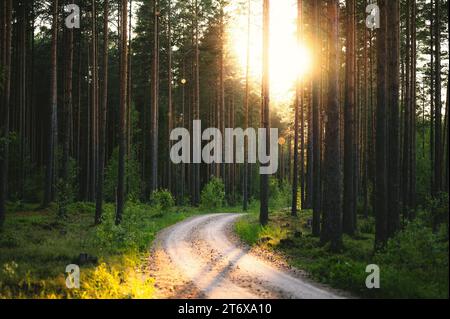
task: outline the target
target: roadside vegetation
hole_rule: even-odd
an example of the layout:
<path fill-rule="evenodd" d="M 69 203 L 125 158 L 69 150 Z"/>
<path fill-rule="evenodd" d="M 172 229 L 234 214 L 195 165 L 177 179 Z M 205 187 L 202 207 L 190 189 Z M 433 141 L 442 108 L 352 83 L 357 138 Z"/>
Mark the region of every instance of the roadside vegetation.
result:
<path fill-rule="evenodd" d="M 448 246 L 448 223 L 443 223 L 433 231 L 432 222 L 434 218 L 426 209 L 420 210 L 415 220 L 404 223 L 401 231 L 389 241 L 385 249 L 373 253 L 375 234 L 375 221 L 373 217 L 359 218 L 357 234 L 351 237 L 344 234 L 343 249 L 340 253 L 331 253 L 329 245 L 322 245 L 319 238 L 312 236 L 310 226 L 312 215 L 310 210 L 300 211 L 298 217 L 292 217 L 288 209 L 279 209 L 271 212 L 268 226 L 259 226 L 258 215 L 252 212 L 239 220 L 235 225 L 235 229 L 240 238 L 251 246 L 257 246 L 283 255 L 289 264 L 307 272 L 313 279 L 331 286 L 351 292 L 357 296 L 371 298 L 448 298 L 449 261 Z M 367 289 L 365 284 L 367 275 L 366 268 L 370 263 L 380 266 L 380 289 Z M 448 207 L 441 207 L 441 213 L 448 212 Z"/>
<path fill-rule="evenodd" d="M 128 203 L 123 223 L 117 227 L 114 223 L 114 205 L 106 205 L 103 223 L 97 227 L 93 226 L 94 205 L 89 203 L 75 203 L 68 207 L 67 217 L 63 219 L 57 218 L 57 206 L 44 210 L 35 210 L 31 207 L 17 207 L 15 211 L 9 213 L 4 232 L 0 237 L 0 298 L 151 298 L 153 291 L 153 280 L 146 275 L 142 268 L 149 253 L 148 249 L 159 230 L 198 212 L 193 209 L 173 208 L 162 211 L 158 207 L 135 203 Z M 80 265 L 81 275 L 81 289 L 67 290 L 65 283 L 65 267 L 70 264 Z"/>
<path fill-rule="evenodd" d="M 167 190 L 160 190 L 152 193 L 148 203 L 129 200 L 126 206 L 121 225 L 114 225 L 115 209 L 114 204 L 105 204 L 102 223 L 94 226 L 95 204 L 82 202 L 68 204 L 65 216 L 60 218 L 58 204 L 53 204 L 47 209 L 41 210 L 38 205 L 20 202 L 8 203 L 8 217 L 3 231 L 0 235 L 0 298 L 152 298 L 154 291 L 154 279 L 149 277 L 145 269 L 150 252 L 150 248 L 158 232 L 165 228 L 194 215 L 215 212 L 236 212 L 237 208 L 223 206 L 223 201 L 210 206 L 195 208 L 182 206 L 176 207 L 172 195 Z M 65 267 L 70 264 L 80 265 L 80 289 L 67 289 Z M 223 187 L 222 180 L 214 180 L 206 187 L 201 200 L 206 203 L 207 199 L 220 198 Z"/>

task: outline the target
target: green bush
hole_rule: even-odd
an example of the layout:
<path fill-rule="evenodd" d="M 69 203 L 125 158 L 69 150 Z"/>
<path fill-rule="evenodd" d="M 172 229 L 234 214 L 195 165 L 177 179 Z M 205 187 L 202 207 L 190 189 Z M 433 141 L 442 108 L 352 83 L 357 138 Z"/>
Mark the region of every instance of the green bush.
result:
<path fill-rule="evenodd" d="M 141 250 L 145 248 L 151 240 L 148 230 L 149 226 L 148 224 L 156 210 L 147 206 L 129 201 L 125 208 L 122 221 L 120 225 L 115 225 L 115 209 L 113 205 L 107 204 L 105 207 L 103 215 L 103 221 L 101 225 L 96 228 L 96 246 L 102 247 L 108 251 L 120 251 Z"/>
<path fill-rule="evenodd" d="M 76 197 L 77 182 L 78 168 L 76 162 L 73 158 L 69 158 L 68 164 L 68 175 L 66 179 L 59 178 L 56 187 L 57 192 L 56 193 L 56 201 L 59 207 L 58 215 L 62 216 L 66 215 L 67 211 L 67 206 L 72 203 L 73 203 Z"/>
<path fill-rule="evenodd" d="M 389 241 L 386 249 L 375 256 L 376 262 L 380 264 L 380 267 L 387 266 L 385 272 L 387 276 L 384 281 L 384 287 L 385 291 L 391 291 L 392 295 L 416 298 L 448 298 L 448 281 L 449 277 L 448 250 L 448 239 L 446 231 L 435 233 L 420 220 L 417 219 L 412 222 L 408 223 L 405 229 L 397 234 L 394 238 Z"/>
<path fill-rule="evenodd" d="M 287 180 L 283 180 L 280 182 L 276 177 L 272 176 L 269 179 L 269 206 L 274 209 L 279 208 L 283 208 L 291 206 L 292 187 Z"/>
<path fill-rule="evenodd" d="M 449 198 L 448 193 L 442 192 L 437 195 L 438 196 L 432 197 L 428 197 L 426 205 L 426 213 L 421 216 L 424 220 L 426 220 L 428 225 L 432 226 L 435 230 L 442 224 L 447 224 L 448 226 L 449 220 Z"/>
<path fill-rule="evenodd" d="M 126 197 L 130 200 L 136 200 L 140 197 L 141 185 L 141 179 L 140 166 L 139 162 L 135 158 L 135 156 L 132 156 L 126 160 L 125 171 L 126 188 L 128 192 Z M 118 175 L 118 148 L 116 148 L 113 153 L 106 168 L 105 172 L 104 193 L 104 197 L 106 201 L 111 202 L 115 202 L 116 195 L 116 191 Z"/>
<path fill-rule="evenodd" d="M 362 219 L 358 220 L 358 229 L 361 233 L 370 234 L 374 234 L 375 232 L 375 221 L 373 217 L 369 217 L 366 219 Z"/>
<path fill-rule="evenodd" d="M 225 189 L 223 181 L 219 178 L 213 177 L 209 182 L 203 189 L 201 193 L 201 207 L 209 209 L 214 209 L 218 208 L 223 207 L 225 198 Z"/>
<path fill-rule="evenodd" d="M 152 193 L 150 197 L 150 202 L 152 206 L 160 208 L 164 211 L 166 211 L 170 209 L 175 206 L 175 201 L 170 191 L 169 191 L 165 189 L 160 189 L 162 190 L 157 190 Z"/>

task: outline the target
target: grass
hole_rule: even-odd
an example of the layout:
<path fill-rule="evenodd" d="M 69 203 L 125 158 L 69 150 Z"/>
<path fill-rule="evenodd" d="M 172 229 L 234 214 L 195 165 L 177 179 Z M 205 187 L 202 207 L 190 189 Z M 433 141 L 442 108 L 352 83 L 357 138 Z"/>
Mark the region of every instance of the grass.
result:
<path fill-rule="evenodd" d="M 129 203 L 126 208 L 123 221 L 120 226 L 114 225 L 114 206 L 106 203 L 103 224 L 97 227 L 93 227 L 94 205 L 87 203 L 76 203 L 69 206 L 66 219 L 57 219 L 57 207 L 52 207 L 46 210 L 36 210 L 37 205 L 10 204 L 4 229 L 0 236 L 0 298 L 151 298 L 153 294 L 153 279 L 148 277 L 142 270 L 143 261 L 148 257 L 148 250 L 158 231 L 190 216 L 204 212 L 197 209 L 187 208 L 174 208 L 163 211 L 157 208 L 141 204 Z M 81 290 L 67 290 L 65 283 L 65 266 L 72 263 L 80 265 L 81 275 Z M 88 254 L 87 260 L 80 260 L 80 254 Z"/>
<path fill-rule="evenodd" d="M 290 264 L 306 271 L 316 280 L 336 288 L 343 289 L 351 292 L 357 296 L 369 298 L 448 298 L 448 235 L 445 231 L 435 234 L 419 221 L 410 223 L 403 232 L 389 242 L 388 246 L 384 251 L 374 254 L 374 220 L 370 218 L 358 220 L 359 230 L 355 237 L 343 236 L 344 250 L 338 254 L 331 253 L 328 246 L 321 245 L 319 239 L 312 236 L 307 222 L 311 219 L 311 211 L 302 211 L 298 217 L 291 217 L 287 210 L 279 210 L 271 213 L 268 226 L 262 228 L 258 223 L 258 215 L 254 212 L 249 214 L 240 219 L 235 226 L 236 232 L 244 242 L 252 246 L 257 245 L 265 249 L 282 253 Z M 365 283 L 367 275 L 366 268 L 368 264 L 377 264 L 380 268 L 380 277 L 381 285 L 380 289 L 367 289 Z"/>
<path fill-rule="evenodd" d="M 214 209 L 181 207 L 167 209 L 129 202 L 126 207 L 122 224 L 118 227 L 114 223 L 114 205 L 105 204 L 104 220 L 100 227 L 93 227 L 94 205 L 89 203 L 77 203 L 69 205 L 66 219 L 57 219 L 57 206 L 44 210 L 38 210 L 36 205 L 21 203 L 9 203 L 5 227 L 0 234 L 0 298 L 151 298 L 153 294 L 153 281 L 142 268 L 149 254 L 149 247 L 160 230 L 193 215 L 216 212 L 240 212 L 241 208 L 231 207 Z M 358 220 L 358 235 L 354 237 L 344 236 L 344 250 L 339 254 L 330 253 L 327 246 L 322 246 L 317 238 L 311 237 L 309 225 L 311 211 L 302 211 L 297 218 L 291 217 L 287 210 L 277 210 L 270 214 L 269 226 L 261 227 L 258 223 L 258 202 L 254 201 L 247 214 L 235 224 L 236 233 L 249 245 L 255 245 L 284 254 L 289 263 L 310 273 L 313 278 L 336 288 L 348 290 L 361 297 L 378 298 L 448 298 L 448 229 L 442 228 L 440 232 L 434 233 L 421 222 L 422 218 L 405 226 L 404 231 L 390 241 L 386 250 L 377 254 L 373 254 L 374 232 L 374 222 L 372 218 Z M 65 284 L 65 267 L 71 263 L 79 264 L 81 269 L 81 290 L 68 290 Z M 379 264 L 381 272 L 381 288 L 369 290 L 365 287 L 366 267 L 370 264 Z M 90 257 L 85 261 L 80 260 L 80 254 L 86 254 Z"/>

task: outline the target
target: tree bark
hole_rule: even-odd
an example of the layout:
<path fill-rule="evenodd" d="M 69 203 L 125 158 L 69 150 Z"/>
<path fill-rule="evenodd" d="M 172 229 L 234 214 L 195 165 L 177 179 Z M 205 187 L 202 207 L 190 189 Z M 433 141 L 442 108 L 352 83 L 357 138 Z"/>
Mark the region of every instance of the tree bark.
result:
<path fill-rule="evenodd" d="M 376 231 L 375 244 L 377 248 L 384 246 L 387 239 L 387 150 L 386 144 L 387 140 L 386 87 L 386 35 L 387 31 L 386 20 L 386 0 L 380 0 L 379 4 L 380 10 L 380 27 L 377 32 L 377 98 L 376 121 L 376 171 L 375 194 Z"/>
<path fill-rule="evenodd" d="M 55 159 L 55 148 L 57 144 L 57 77 L 57 52 L 58 30 L 58 0 L 53 0 L 52 40 L 51 41 L 51 67 L 50 90 L 51 94 L 50 103 L 50 123 L 48 143 L 47 165 L 46 169 L 45 188 L 43 207 L 48 207 L 54 196 L 54 181 Z"/>
<path fill-rule="evenodd" d="M 343 230 L 346 234 L 353 235 L 356 230 L 355 218 L 356 212 L 356 196 L 354 188 L 354 163 L 355 157 L 354 140 L 355 124 L 354 120 L 355 110 L 355 42 L 355 26 L 356 22 L 355 15 L 355 4 L 354 0 L 346 0 L 346 24 L 347 30 L 346 41 L 346 82 L 345 99 L 344 118 L 345 122 L 344 131 L 344 192 L 343 215 Z"/>
<path fill-rule="evenodd" d="M 106 136 L 106 132 L 108 97 L 108 61 L 109 57 L 108 53 L 109 33 L 108 25 L 109 9 L 109 0 L 104 0 L 103 27 L 103 71 L 102 104 L 99 119 L 99 153 L 97 185 L 96 202 L 96 206 L 95 223 L 96 225 L 100 224 L 102 220 L 103 200 L 104 167 L 105 163 Z"/>
<path fill-rule="evenodd" d="M 200 61 L 199 54 L 199 11 L 198 0 L 195 0 L 195 23 L 194 56 L 194 106 L 193 104 L 194 110 L 194 120 L 200 120 L 200 76 L 199 65 Z M 193 180 L 194 184 L 193 191 L 193 205 L 195 206 L 199 205 L 200 201 L 200 163 L 194 163 L 193 171 L 194 173 Z"/>
<path fill-rule="evenodd" d="M 73 29 L 67 29 L 66 34 L 66 46 L 65 50 L 66 58 L 65 63 L 66 67 L 65 71 L 64 92 L 64 98 L 63 119 L 64 121 L 62 138 L 63 150 L 61 169 L 61 182 L 63 189 L 59 191 L 65 192 L 67 197 L 70 186 L 71 188 L 69 177 L 69 156 L 71 141 L 71 130 L 73 99 L 72 100 L 73 58 Z M 59 215 L 64 216 L 66 212 L 66 204 L 64 201 L 60 204 L 59 211 Z"/>
<path fill-rule="evenodd" d="M 244 117 L 244 124 L 246 130 L 249 126 L 249 101 L 250 89 L 249 85 L 250 77 L 250 41 L 251 37 L 250 33 L 251 29 L 251 0 L 248 0 L 247 7 L 248 5 L 247 20 L 247 37 L 246 60 L 246 82 L 245 86 Z M 250 165 L 248 162 L 248 141 L 246 138 L 244 147 L 245 147 L 244 167 L 243 186 L 243 210 L 247 211 L 248 207 L 249 197 L 249 173 Z"/>
<path fill-rule="evenodd" d="M 116 217 L 115 222 L 117 226 L 121 223 L 124 209 L 125 199 L 125 167 L 126 145 L 126 126 L 127 104 L 127 73 L 128 65 L 127 61 L 128 55 L 128 46 L 125 40 L 127 33 L 127 21 L 128 17 L 127 12 L 127 0 L 121 0 L 121 15 L 122 19 L 121 24 L 121 35 L 122 39 L 120 49 L 121 60 L 120 67 L 120 103 L 119 116 L 120 120 L 119 133 L 119 149 L 118 172 L 117 203 Z"/>
<path fill-rule="evenodd" d="M 151 94 L 152 103 L 151 108 L 151 138 L 152 142 L 151 155 L 151 182 L 150 193 L 157 190 L 158 186 L 158 132 L 159 91 L 159 76 L 158 72 L 159 66 L 159 55 L 158 51 L 159 33 L 159 5 L 158 0 L 154 0 L 153 5 L 153 41 L 152 64 Z"/>
<path fill-rule="evenodd" d="M 0 120 L 1 128 L 1 137 L 6 139 L 5 143 L 0 146 L 3 150 L 0 159 L 0 231 L 4 225 L 6 210 L 6 204 L 8 189 L 8 176 L 9 144 L 9 137 L 10 125 L 9 121 L 10 113 L 10 99 L 11 65 L 11 35 L 12 13 L 12 0 L 7 0 L 2 3 L 3 8 L 2 25 L 2 43 L 1 62 L 3 69 L 4 78 L 3 79 L 0 104 L 2 108 L 0 114 L 2 115 Z"/>
<path fill-rule="evenodd" d="M 301 102 L 302 100 L 301 93 L 302 95 L 302 89 L 301 91 L 302 83 L 300 77 L 298 75 L 296 86 L 296 96 L 294 112 L 295 113 L 294 118 L 294 167 L 293 171 L 292 192 L 292 201 L 291 216 L 297 216 L 298 196 L 298 178 L 299 156 L 299 123 L 300 117 L 299 113 L 302 106 Z M 297 0 L 297 9 L 298 13 L 297 18 L 297 41 L 300 46 L 302 34 L 302 0 Z M 303 166 L 303 162 L 301 165 Z"/>
<path fill-rule="evenodd" d="M 434 130 L 435 136 L 434 151 L 435 149 L 434 162 L 434 182 L 433 193 L 435 196 L 442 191 L 442 162 L 443 164 L 442 155 L 442 112 L 441 89 L 441 32 L 440 5 L 439 0 L 435 0 L 435 20 L 434 29 L 435 51 L 435 56 L 434 63 L 435 61 L 434 74 L 435 94 L 434 98 L 435 110 L 435 126 Z"/>
<path fill-rule="evenodd" d="M 399 39 L 400 9 L 398 0 L 390 0 L 387 4 L 387 28 L 389 31 L 387 35 L 387 45 L 389 49 L 387 52 L 387 61 L 388 65 L 387 76 L 387 89 L 388 95 L 387 99 L 389 112 L 389 159 L 387 168 L 389 173 L 388 194 L 388 209 L 389 213 L 388 220 L 388 235 L 392 236 L 398 231 L 400 224 L 400 205 L 399 201 L 400 191 L 400 143 L 399 126 L 400 122 L 399 115 L 399 81 L 400 67 L 399 58 L 400 46 Z"/>
<path fill-rule="evenodd" d="M 172 143 L 170 139 L 170 135 L 173 128 L 173 112 L 172 89 L 172 81 L 173 77 L 172 72 L 172 25 L 171 20 L 172 16 L 171 11 L 171 0 L 168 0 L 167 26 L 168 28 L 167 32 L 168 42 L 168 64 L 167 68 L 168 76 L 168 153 L 166 154 L 170 154 L 170 150 L 172 145 Z M 168 163 L 168 187 L 169 191 L 173 192 L 172 183 L 172 164 L 169 158 Z"/>
<path fill-rule="evenodd" d="M 325 112 L 327 117 L 324 144 L 325 151 L 324 156 L 324 182 L 323 213 L 326 218 L 326 222 L 324 226 L 322 239 L 326 239 L 331 241 L 330 249 L 334 252 L 340 251 L 342 247 L 342 184 L 340 150 L 340 117 L 339 94 L 339 0 L 331 0 L 328 8 L 329 30 L 329 48 L 328 105 Z"/>
<path fill-rule="evenodd" d="M 270 36 L 270 0 L 263 0 L 263 61 L 262 84 L 262 94 L 261 117 L 261 127 L 266 130 L 266 149 L 270 149 L 270 136 L 269 132 L 270 128 L 269 107 L 270 103 L 270 89 L 269 58 Z M 267 225 L 269 212 L 268 203 L 269 194 L 268 193 L 269 175 L 265 174 L 260 176 L 260 219 L 260 225 Z"/>
<path fill-rule="evenodd" d="M 320 87 L 320 70 L 315 70 L 313 75 L 312 94 L 312 186 L 311 192 L 312 194 L 312 206 L 313 210 L 312 231 L 313 236 L 320 236 L 321 214 L 321 184 L 320 171 L 321 167 L 320 136 L 320 107 L 319 103 Z M 314 32 L 318 40 L 320 37 L 320 3 L 318 0 L 314 0 L 314 6 L 313 10 L 314 20 Z M 315 44 L 315 53 L 316 57 L 320 57 L 320 51 L 321 47 L 319 44 Z"/>

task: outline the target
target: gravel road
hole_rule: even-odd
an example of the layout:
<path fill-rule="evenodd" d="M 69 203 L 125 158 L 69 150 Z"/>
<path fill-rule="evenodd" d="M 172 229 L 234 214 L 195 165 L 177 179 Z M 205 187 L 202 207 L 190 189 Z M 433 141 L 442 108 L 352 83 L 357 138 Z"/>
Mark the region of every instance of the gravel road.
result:
<path fill-rule="evenodd" d="M 240 243 L 232 233 L 232 225 L 242 215 L 238 214 L 211 214 L 193 217 L 188 219 L 162 231 L 155 242 L 151 259 L 148 266 L 150 274 L 156 280 L 155 285 L 158 298 L 177 298 L 250 299 L 257 298 L 318 299 L 345 298 L 343 294 L 312 282 L 298 271 L 280 265 L 275 258 L 267 258 L 251 251 Z"/>

